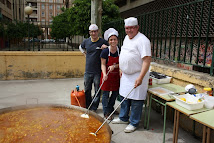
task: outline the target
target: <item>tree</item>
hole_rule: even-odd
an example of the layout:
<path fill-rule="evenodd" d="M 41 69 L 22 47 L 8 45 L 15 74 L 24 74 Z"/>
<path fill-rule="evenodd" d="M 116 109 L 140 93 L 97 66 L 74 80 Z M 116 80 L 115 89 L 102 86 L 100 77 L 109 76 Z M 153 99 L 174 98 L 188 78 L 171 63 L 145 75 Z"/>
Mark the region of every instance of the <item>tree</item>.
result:
<path fill-rule="evenodd" d="M 51 26 L 51 35 L 52 37 L 56 37 L 56 39 L 60 39 L 70 36 L 69 28 L 70 29 L 71 29 L 70 25 L 68 21 L 68 11 L 66 10 L 63 11 L 65 12 L 55 17 L 53 17 L 53 24 Z"/>
<path fill-rule="evenodd" d="M 4 31 L 5 31 L 3 23 L 0 23 L 0 36 L 3 36 L 4 35 Z"/>
<path fill-rule="evenodd" d="M 66 10 L 65 11 L 64 13 L 57 16 L 53 19 L 52 32 L 52 33 L 56 38 L 57 34 L 62 33 L 59 31 L 64 31 L 64 32 L 66 36 L 68 31 L 69 33 L 67 34 L 71 36 L 76 35 L 80 35 L 87 36 L 88 34 L 88 28 L 91 23 L 90 24 L 91 18 L 91 0 L 75 0 L 73 3 L 73 7 L 70 8 Z M 102 25 L 109 22 L 121 19 L 119 13 L 119 8 L 115 5 L 113 0 L 104 0 L 102 4 L 103 4 L 102 24 Z"/>
<path fill-rule="evenodd" d="M 27 28 L 29 25 L 30 33 L 30 37 L 36 37 L 42 34 L 42 32 L 37 25 L 27 23 L 19 22 L 13 22 L 15 23 L 10 23 L 7 25 L 6 32 L 7 37 L 11 39 L 16 39 L 14 38 L 22 39 L 23 37 L 27 37 L 28 35 L 28 30 L 26 30 L 26 26 Z"/>

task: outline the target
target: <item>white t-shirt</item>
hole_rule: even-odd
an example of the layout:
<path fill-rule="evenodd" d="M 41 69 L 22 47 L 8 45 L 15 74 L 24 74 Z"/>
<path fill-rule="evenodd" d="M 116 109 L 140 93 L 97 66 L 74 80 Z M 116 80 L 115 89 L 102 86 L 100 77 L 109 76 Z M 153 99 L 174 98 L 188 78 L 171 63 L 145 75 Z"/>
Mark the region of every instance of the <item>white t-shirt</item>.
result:
<path fill-rule="evenodd" d="M 121 78 L 120 85 L 120 95 L 124 97 L 126 97 L 127 95 L 131 90 L 134 86 L 136 80 L 140 74 L 143 62 L 143 57 L 147 56 L 151 56 L 151 49 L 150 40 L 143 34 L 139 32 L 138 33 L 133 39 L 129 39 L 128 35 L 126 36 L 124 40 L 119 59 L 119 66 L 123 73 Z M 141 100 L 145 100 L 146 98 L 148 86 L 149 72 L 149 70 L 144 77 L 141 85 L 134 89 L 133 91 L 128 97 L 128 99 Z"/>
<path fill-rule="evenodd" d="M 141 70 L 142 64 L 143 63 L 142 58 L 145 56 L 151 56 L 151 48 L 150 41 L 146 36 L 139 32 L 138 33 L 133 39 L 129 39 L 128 35 L 127 34 L 124 40 L 123 45 L 121 48 L 121 54 L 119 58 L 119 66 L 123 73 L 130 74 L 131 74 L 142 71 Z"/>

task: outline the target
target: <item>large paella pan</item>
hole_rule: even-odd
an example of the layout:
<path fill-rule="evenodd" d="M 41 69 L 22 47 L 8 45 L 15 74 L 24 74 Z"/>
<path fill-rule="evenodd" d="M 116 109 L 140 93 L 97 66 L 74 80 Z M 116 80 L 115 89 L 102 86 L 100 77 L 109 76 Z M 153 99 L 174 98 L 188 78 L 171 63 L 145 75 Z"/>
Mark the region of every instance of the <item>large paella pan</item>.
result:
<path fill-rule="evenodd" d="M 97 136 L 94 136 L 89 133 L 95 132 L 100 125 L 102 124 L 103 120 L 100 116 L 93 112 L 90 112 L 90 118 L 88 119 L 79 117 L 87 110 L 76 106 L 70 106 L 47 104 L 38 104 L 36 105 L 29 105 L 13 107 L 8 108 L 0 109 L 0 143 L 30 143 L 49 142 L 53 143 L 57 142 L 62 143 L 70 143 L 68 142 L 76 143 L 109 143 L 111 139 L 111 135 L 112 133 L 110 128 L 108 124 L 105 124 L 102 128 L 97 134 Z"/>

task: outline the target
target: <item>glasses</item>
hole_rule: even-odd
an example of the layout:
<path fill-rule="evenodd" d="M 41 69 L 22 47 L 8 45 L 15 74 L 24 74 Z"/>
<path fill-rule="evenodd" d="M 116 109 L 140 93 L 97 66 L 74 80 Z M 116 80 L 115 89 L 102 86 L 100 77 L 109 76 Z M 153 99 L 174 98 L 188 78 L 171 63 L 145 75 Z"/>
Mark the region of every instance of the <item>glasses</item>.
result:
<path fill-rule="evenodd" d="M 92 33 L 97 33 L 99 31 L 97 30 L 95 31 L 89 31 L 90 35 Z"/>
<path fill-rule="evenodd" d="M 138 27 L 136 26 L 128 26 L 124 28 L 126 29 L 124 30 L 132 30 Z"/>

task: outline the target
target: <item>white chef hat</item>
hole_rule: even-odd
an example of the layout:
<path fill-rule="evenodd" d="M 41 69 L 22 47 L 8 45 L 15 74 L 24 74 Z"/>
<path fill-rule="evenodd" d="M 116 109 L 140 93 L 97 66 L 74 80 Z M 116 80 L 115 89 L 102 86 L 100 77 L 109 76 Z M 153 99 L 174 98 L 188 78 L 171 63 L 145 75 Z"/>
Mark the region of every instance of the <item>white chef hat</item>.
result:
<path fill-rule="evenodd" d="M 113 35 L 114 35 L 118 37 L 118 31 L 113 28 L 109 28 L 109 29 L 105 31 L 104 36 L 104 38 L 107 42 L 110 36 L 111 37 Z"/>
<path fill-rule="evenodd" d="M 125 26 L 134 26 L 138 25 L 138 21 L 137 18 L 133 17 L 130 17 L 124 20 L 125 24 Z"/>
<path fill-rule="evenodd" d="M 95 24 L 91 24 L 89 27 L 90 32 L 92 30 L 98 30 L 98 26 Z"/>

